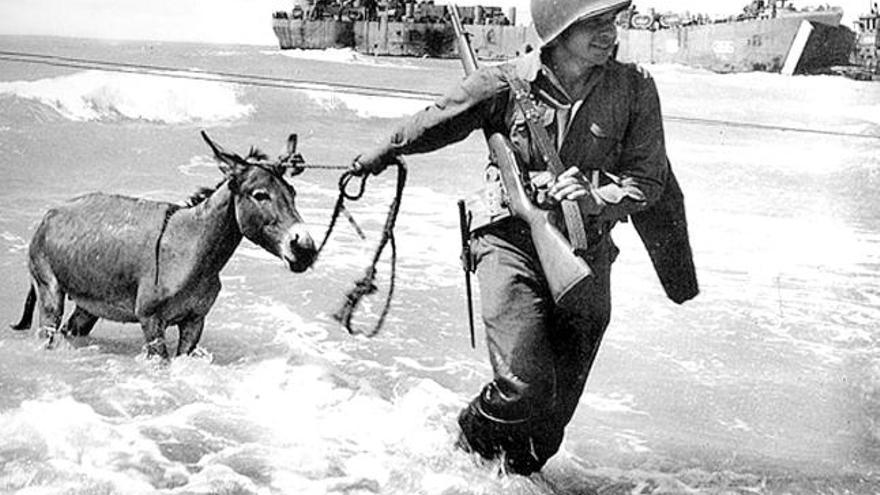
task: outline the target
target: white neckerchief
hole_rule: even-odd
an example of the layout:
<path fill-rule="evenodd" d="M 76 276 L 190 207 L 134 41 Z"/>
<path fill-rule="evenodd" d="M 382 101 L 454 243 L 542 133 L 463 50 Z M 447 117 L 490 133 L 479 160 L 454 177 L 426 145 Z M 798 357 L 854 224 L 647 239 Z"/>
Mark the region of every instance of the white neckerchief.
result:
<path fill-rule="evenodd" d="M 557 151 L 561 150 L 563 142 L 568 133 L 575 116 L 582 105 L 584 100 L 577 100 L 569 107 L 561 107 L 556 109 L 557 131 Z"/>

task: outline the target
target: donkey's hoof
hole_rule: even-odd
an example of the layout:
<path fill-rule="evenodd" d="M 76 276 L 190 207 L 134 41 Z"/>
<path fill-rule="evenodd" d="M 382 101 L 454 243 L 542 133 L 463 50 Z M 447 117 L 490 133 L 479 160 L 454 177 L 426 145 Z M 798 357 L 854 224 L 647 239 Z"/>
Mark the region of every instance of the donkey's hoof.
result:
<path fill-rule="evenodd" d="M 149 342 L 142 347 L 146 358 L 148 360 L 159 358 L 163 361 L 169 361 L 169 356 L 165 342 L 163 338 L 158 338 Z"/>
<path fill-rule="evenodd" d="M 197 346 L 188 354 L 189 357 L 210 363 L 213 361 L 213 355 L 207 350 L 201 347 Z"/>
<path fill-rule="evenodd" d="M 58 341 L 60 340 L 58 331 L 56 329 L 48 327 L 40 327 L 36 333 L 37 338 L 43 341 L 42 347 L 45 349 L 54 349 L 57 345 Z"/>
<path fill-rule="evenodd" d="M 42 348 L 46 350 L 52 350 L 58 348 L 59 339 L 55 335 L 44 338 L 43 337 L 43 341 Z"/>

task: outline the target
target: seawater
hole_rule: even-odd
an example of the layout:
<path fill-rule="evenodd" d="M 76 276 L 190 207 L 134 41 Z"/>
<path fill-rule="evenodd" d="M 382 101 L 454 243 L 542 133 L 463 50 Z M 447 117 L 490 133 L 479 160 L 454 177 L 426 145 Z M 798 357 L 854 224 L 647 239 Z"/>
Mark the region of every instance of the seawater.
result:
<path fill-rule="evenodd" d="M 179 357 L 166 366 L 144 358 L 140 328 L 101 320 L 92 335 L 47 352 L 32 332 L 0 331 L 0 492 L 28 494 L 240 493 L 274 494 L 880 493 L 880 356 L 877 327 L 880 311 L 880 85 L 824 76 L 790 77 L 759 73 L 720 75 L 678 66 L 647 66 L 657 81 L 665 115 L 668 151 L 685 195 L 702 295 L 680 307 L 666 299 L 632 228 L 621 224 L 613 234 L 622 251 L 613 271 L 613 320 L 562 450 L 538 476 L 498 476 L 498 466 L 477 462 L 453 448 L 457 412 L 491 375 L 481 334 L 475 351 L 469 347 L 455 200 L 475 191 L 487 153 L 480 134 L 436 153 L 409 157 L 410 175 L 397 227 L 398 279 L 388 322 L 375 338 L 348 335 L 331 317 L 369 262 L 396 185 L 392 173 L 368 180 L 366 197 L 349 207 L 369 238 L 364 242 L 342 221 L 315 267 L 302 275 L 290 273 L 273 257 L 245 240 L 222 273 L 223 290 L 207 321 L 200 358 Z M 46 210 L 76 195 L 97 190 L 176 202 L 222 178 L 198 132 L 203 128 L 226 149 L 244 153 L 253 145 L 275 156 L 291 131 L 299 134 L 300 150 L 310 163 L 341 165 L 387 136 L 400 119 L 431 101 L 334 93 L 321 88 L 296 90 L 83 69 L 0 60 L 0 152 L 4 182 L 0 207 L 0 319 L 17 321 L 28 286 L 26 252 L 30 236 Z M 2 37 L 2 50 L 332 83 L 353 84 L 438 93 L 461 77 L 458 61 L 368 58 L 347 51 L 285 52 L 268 47 Z M 323 236 L 336 196 L 339 170 L 311 169 L 295 179 L 297 204 L 315 236 Z M 354 324 L 367 329 L 381 308 L 381 295 L 366 301 Z M 379 291 L 388 290 L 388 258 L 379 264 Z"/>

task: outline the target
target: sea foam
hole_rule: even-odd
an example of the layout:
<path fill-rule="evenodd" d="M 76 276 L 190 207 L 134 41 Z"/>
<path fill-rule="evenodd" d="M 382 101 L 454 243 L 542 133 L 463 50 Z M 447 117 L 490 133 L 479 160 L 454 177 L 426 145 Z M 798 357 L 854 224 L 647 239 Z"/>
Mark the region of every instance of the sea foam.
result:
<path fill-rule="evenodd" d="M 314 89 L 302 90 L 311 100 L 328 111 L 350 110 L 360 118 L 397 118 L 412 114 L 430 104 L 432 100 L 428 97 L 423 99 L 401 94 L 399 98 L 389 91 L 389 95 L 368 95 L 340 92 L 335 87 L 313 84 Z M 311 50 L 295 49 L 281 51 L 280 55 L 290 58 L 345 64 L 402 69 L 418 69 L 418 67 L 399 60 L 392 62 L 382 61 L 375 57 L 360 54 L 349 48 L 330 48 L 321 50 Z M 274 55 L 278 55 L 277 51 L 263 53 Z"/>
<path fill-rule="evenodd" d="M 254 107 L 238 102 L 238 88 L 234 85 L 221 82 L 172 78 L 158 75 L 111 73 L 100 71 L 85 71 L 70 75 L 31 81 L 17 81 L 0 83 L 0 95 L 6 94 L 37 101 L 52 108 L 64 117 L 74 121 L 141 120 L 170 124 L 193 123 L 205 124 L 232 121 L 246 116 L 253 112 Z"/>
<path fill-rule="evenodd" d="M 309 98 L 328 111 L 336 111 L 348 109 L 361 118 L 400 118 L 415 113 L 431 103 L 430 98 L 416 99 L 405 97 L 365 95 L 339 92 L 327 86 L 327 89 L 304 90 L 304 92 Z"/>
<path fill-rule="evenodd" d="M 350 48 L 328 48 L 323 50 L 303 49 L 294 49 L 284 50 L 280 52 L 276 50 L 263 52 L 266 54 L 273 55 L 281 55 L 289 58 L 351 64 L 364 65 L 379 67 L 390 67 L 408 69 L 415 69 L 419 68 L 399 59 L 395 62 L 382 61 L 375 57 L 361 54 Z"/>

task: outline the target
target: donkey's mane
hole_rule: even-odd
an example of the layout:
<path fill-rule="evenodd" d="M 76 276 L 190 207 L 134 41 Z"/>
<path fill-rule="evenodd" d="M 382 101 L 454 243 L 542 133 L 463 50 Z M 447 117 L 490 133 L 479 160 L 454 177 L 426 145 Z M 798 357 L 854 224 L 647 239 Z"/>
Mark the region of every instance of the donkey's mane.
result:
<path fill-rule="evenodd" d="M 280 177 L 284 171 L 281 169 L 260 163 L 268 160 L 268 156 L 257 148 L 252 146 L 243 161 L 252 166 L 256 166 L 264 169 Z M 210 197 L 226 180 L 226 178 L 213 187 L 201 187 L 182 203 L 184 208 L 194 207 L 202 203 Z"/>
<path fill-rule="evenodd" d="M 188 198 L 184 201 L 183 206 L 184 208 L 188 208 L 196 206 L 202 203 L 210 197 L 226 180 L 225 179 L 213 187 L 201 187 Z"/>
<path fill-rule="evenodd" d="M 248 154 L 245 159 L 245 160 L 250 162 L 252 160 L 260 161 L 264 161 L 268 160 L 268 156 L 256 147 L 251 146 Z"/>

